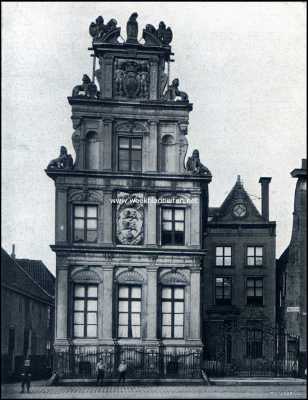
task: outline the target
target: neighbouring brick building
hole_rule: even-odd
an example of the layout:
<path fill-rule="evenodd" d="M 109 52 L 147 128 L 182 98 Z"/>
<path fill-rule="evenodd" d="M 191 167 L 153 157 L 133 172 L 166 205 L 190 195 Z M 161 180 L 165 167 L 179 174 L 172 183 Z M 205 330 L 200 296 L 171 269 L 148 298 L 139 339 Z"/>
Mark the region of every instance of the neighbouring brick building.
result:
<path fill-rule="evenodd" d="M 19 376 L 23 363 L 25 357 L 30 357 L 32 361 L 32 369 L 33 377 L 41 377 L 47 374 L 50 360 L 49 358 L 54 338 L 54 296 L 46 291 L 19 263 L 14 257 L 9 256 L 5 250 L 1 248 L 1 363 L 2 379 L 5 380 L 15 376 Z M 29 262 L 39 263 L 38 267 L 41 269 L 40 276 L 46 275 L 51 283 L 50 288 L 52 293 L 52 281 L 54 286 L 56 280 L 41 261 L 27 260 Z"/>
<path fill-rule="evenodd" d="M 277 261 L 277 322 L 279 327 L 280 337 L 280 351 L 281 355 L 287 355 L 296 360 L 300 354 L 300 374 L 303 374 L 307 364 L 307 187 L 307 174 L 306 159 L 303 159 L 301 168 L 296 168 L 291 172 L 291 176 L 297 179 L 294 200 L 293 225 L 291 240 L 289 245 Z M 284 332 L 288 332 L 289 336 L 285 339 Z"/>
<path fill-rule="evenodd" d="M 275 326 L 275 263 L 276 223 L 269 220 L 269 183 L 272 178 L 260 177 L 262 197 L 262 214 L 258 211 L 245 190 L 239 176 L 236 183 L 220 207 L 214 208 L 210 207 L 205 239 L 207 254 L 204 265 L 202 294 L 203 308 L 203 338 L 205 346 L 205 356 L 207 360 L 215 360 L 216 364 L 207 363 L 208 370 L 215 369 L 214 373 L 237 374 L 241 372 L 262 373 L 274 358 Z"/>
<path fill-rule="evenodd" d="M 56 255 L 57 282 L 56 297 L 56 325 L 55 350 L 60 354 L 72 349 L 77 355 L 90 351 L 112 352 L 115 346 L 133 345 L 139 348 L 146 345 L 151 352 L 151 357 L 145 353 L 139 364 L 140 351 L 127 356 L 127 361 L 135 361 L 133 373 L 165 376 L 172 371 L 179 376 L 188 373 L 193 365 L 198 375 L 200 371 L 199 359 L 202 346 L 201 334 L 200 287 L 202 260 L 205 253 L 202 234 L 207 218 L 207 191 L 211 176 L 210 171 L 200 162 L 199 153 L 195 150 L 185 166 L 188 119 L 192 106 L 186 93 L 179 90 L 179 80 L 175 79 L 169 84 L 169 65 L 172 54 L 171 49 L 172 31 L 161 22 L 158 29 L 148 24 L 142 32 L 142 41 L 137 40 L 138 25 L 135 12 L 127 22 L 127 40 L 121 43 L 120 30 L 114 18 L 105 25 L 102 16 L 91 24 L 93 67 L 94 75 L 91 79 L 85 74 L 82 84 L 75 87 L 68 101 L 71 106 L 74 131 L 72 139 L 76 154 L 75 162 L 62 146 L 60 158 L 50 161 L 46 173 L 55 182 L 56 198 L 55 244 L 51 246 Z M 70 375 L 79 376 L 82 364 L 89 375 L 93 374 L 96 357 L 92 358 L 86 366 L 76 355 L 74 366 L 70 366 Z M 183 358 L 177 358 L 177 351 L 187 351 L 187 363 L 184 369 Z M 163 355 L 170 351 L 169 362 Z M 115 369 L 114 361 L 110 361 L 110 368 Z M 95 84 L 95 77 L 99 85 L 99 92 Z M 107 367 L 106 375 L 113 374 Z M 95 64 L 96 59 L 99 63 L 99 69 Z"/>

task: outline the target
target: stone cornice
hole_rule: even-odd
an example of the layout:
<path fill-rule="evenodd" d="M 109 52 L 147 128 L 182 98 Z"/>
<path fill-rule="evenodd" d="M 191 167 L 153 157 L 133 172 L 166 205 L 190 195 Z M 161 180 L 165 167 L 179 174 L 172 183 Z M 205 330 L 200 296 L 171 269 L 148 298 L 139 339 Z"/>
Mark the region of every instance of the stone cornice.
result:
<path fill-rule="evenodd" d="M 210 175 L 196 176 L 188 174 L 179 175 L 161 174 L 159 172 L 155 173 L 145 173 L 127 174 L 118 172 L 86 170 L 66 170 L 58 169 L 50 170 L 44 169 L 47 175 L 52 178 L 59 176 L 71 176 L 94 177 L 99 177 L 127 179 L 131 178 L 134 179 L 147 179 L 170 180 L 177 180 L 194 181 L 211 182 L 212 176 Z"/>
<path fill-rule="evenodd" d="M 143 247 L 137 247 L 133 248 L 129 247 L 120 247 L 122 248 L 115 247 L 97 246 L 93 247 L 87 246 L 83 247 L 76 245 L 72 246 L 68 245 L 61 245 L 50 245 L 51 249 L 57 253 L 59 253 L 63 256 L 68 253 L 104 253 L 107 251 L 114 254 L 129 254 L 158 255 L 162 256 L 167 255 L 171 255 L 180 257 L 183 256 L 202 256 L 207 254 L 207 250 L 203 250 L 199 249 L 198 250 L 186 249 L 170 249 L 162 248 L 150 249 Z"/>

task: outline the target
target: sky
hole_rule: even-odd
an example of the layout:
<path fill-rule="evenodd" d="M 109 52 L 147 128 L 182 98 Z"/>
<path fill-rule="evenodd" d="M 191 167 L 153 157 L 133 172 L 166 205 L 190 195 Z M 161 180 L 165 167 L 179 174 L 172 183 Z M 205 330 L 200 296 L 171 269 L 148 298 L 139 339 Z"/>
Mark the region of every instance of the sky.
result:
<path fill-rule="evenodd" d="M 75 85 L 80 84 L 84 72 L 91 76 L 92 64 L 88 49 L 91 45 L 91 38 L 88 32 L 89 24 L 102 14 L 106 22 L 113 17 L 118 21 L 122 36 L 126 37 L 126 23 L 132 12 L 138 12 L 139 37 L 147 23 L 157 26 L 162 19 L 173 31 L 172 48 L 175 62 L 171 64 L 171 80 L 178 77 L 180 81 L 180 90 L 187 92 L 194 108 L 190 115 L 188 137 L 189 143 L 188 156 L 194 148 L 199 148 L 201 161 L 212 171 L 213 179 L 209 186 L 211 206 L 219 206 L 235 183 L 237 175 L 241 176 L 244 186 L 259 210 L 261 206 L 259 176 L 270 176 L 270 220 L 277 221 L 277 258 L 290 242 L 294 194 L 296 180 L 289 175 L 292 170 L 300 167 L 302 158 L 306 158 L 306 3 L 299 2 L 82 2 L 2 2 L 2 181 L 2 246 L 10 253 L 15 242 L 17 258 L 41 259 L 55 274 L 55 255 L 48 246 L 54 243 L 55 208 L 55 183 L 43 172 L 49 161 L 58 156 L 61 145 L 65 145 L 73 156 L 71 111 L 67 99 Z"/>

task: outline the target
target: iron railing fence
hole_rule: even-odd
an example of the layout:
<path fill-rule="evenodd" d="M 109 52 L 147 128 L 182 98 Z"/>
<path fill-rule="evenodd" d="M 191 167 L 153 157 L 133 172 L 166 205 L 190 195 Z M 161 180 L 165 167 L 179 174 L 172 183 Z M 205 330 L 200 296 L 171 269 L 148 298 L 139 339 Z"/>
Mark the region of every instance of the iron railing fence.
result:
<path fill-rule="evenodd" d="M 96 378 L 96 366 L 99 360 L 103 360 L 105 375 L 105 379 L 118 377 L 118 366 L 123 359 L 127 365 L 126 377 L 138 379 L 173 378 L 201 378 L 202 351 L 189 348 L 180 347 L 166 348 L 162 346 L 154 348 L 143 346 L 124 346 L 116 345 L 112 348 L 104 348 L 99 346 L 95 348 L 87 348 L 80 346 L 70 346 L 69 350 L 54 353 L 53 362 L 53 369 L 58 372 L 62 378 Z"/>

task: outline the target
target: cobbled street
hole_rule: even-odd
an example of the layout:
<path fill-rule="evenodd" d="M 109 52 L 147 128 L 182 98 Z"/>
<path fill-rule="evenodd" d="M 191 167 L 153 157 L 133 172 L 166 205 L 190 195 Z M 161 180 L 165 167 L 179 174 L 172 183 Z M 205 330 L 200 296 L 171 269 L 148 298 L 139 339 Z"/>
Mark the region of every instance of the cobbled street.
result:
<path fill-rule="evenodd" d="M 302 385 L 244 386 L 198 386 L 134 386 L 130 385 L 124 386 L 108 386 L 104 387 L 88 386 L 59 386 L 47 387 L 41 382 L 34 382 L 29 393 L 20 393 L 20 384 L 12 384 L 2 385 L 1 392 L 2 398 L 18 398 L 33 399 L 38 398 L 42 399 L 55 398 L 74 399 L 89 398 L 97 399 L 101 398 L 108 399 L 122 398 L 129 399 L 149 399 L 153 398 L 158 399 L 182 399 L 186 398 L 199 399 L 221 399 L 258 398 L 289 399 L 306 398 L 306 385 Z"/>

